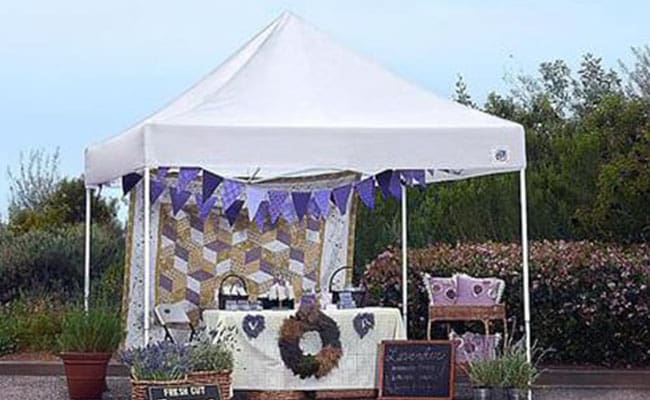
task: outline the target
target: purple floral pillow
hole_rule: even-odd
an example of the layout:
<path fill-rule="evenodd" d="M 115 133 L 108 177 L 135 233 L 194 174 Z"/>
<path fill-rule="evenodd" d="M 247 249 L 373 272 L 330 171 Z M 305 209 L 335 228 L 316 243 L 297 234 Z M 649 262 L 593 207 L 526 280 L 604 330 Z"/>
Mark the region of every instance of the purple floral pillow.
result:
<path fill-rule="evenodd" d="M 505 286 L 504 281 L 496 278 L 474 278 L 465 274 L 458 274 L 456 277 L 458 285 L 458 299 L 456 304 L 461 305 L 479 305 L 486 306 L 498 304 L 501 300 L 501 296 Z"/>
<path fill-rule="evenodd" d="M 452 331 L 449 336 L 449 338 L 455 345 L 455 360 L 460 363 L 480 360 L 493 359 L 496 357 L 496 350 L 499 344 L 501 338 L 500 334 L 485 335 L 467 332 L 462 335 L 459 335 Z"/>
<path fill-rule="evenodd" d="M 455 277 L 433 277 L 429 274 L 424 274 L 424 283 L 428 293 L 429 294 L 430 304 L 435 305 L 452 305 L 456 304 L 457 296 L 457 285 Z"/>

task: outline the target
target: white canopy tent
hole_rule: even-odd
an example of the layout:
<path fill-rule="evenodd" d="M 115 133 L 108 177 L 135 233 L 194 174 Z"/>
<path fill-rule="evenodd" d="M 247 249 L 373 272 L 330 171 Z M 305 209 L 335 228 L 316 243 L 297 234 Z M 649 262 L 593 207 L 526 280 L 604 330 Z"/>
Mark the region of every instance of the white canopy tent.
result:
<path fill-rule="evenodd" d="M 136 171 L 144 171 L 144 193 L 150 193 L 150 170 L 161 166 L 199 167 L 230 177 L 247 177 L 253 181 L 288 176 L 318 174 L 334 171 L 353 171 L 369 176 L 388 169 L 427 169 L 427 181 L 443 181 L 504 172 L 520 171 L 526 341 L 530 346 L 525 177 L 525 142 L 523 126 L 438 97 L 392 74 L 373 62 L 335 43 L 326 35 L 287 12 L 274 21 L 216 69 L 162 109 L 118 135 L 87 148 L 85 158 L 85 178 L 88 189 L 85 296 L 89 295 L 90 241 L 90 197 L 94 188 Z M 403 252 L 403 311 L 406 319 L 406 269 L 407 265 L 406 189 L 404 185 L 402 190 Z M 145 296 L 145 341 L 151 316 L 150 298 Z M 149 237 L 149 196 L 145 196 L 145 238 Z M 145 294 L 150 292 L 150 270 L 144 267 Z M 144 245 L 144 265 L 150 265 L 150 249 L 146 239 Z"/>

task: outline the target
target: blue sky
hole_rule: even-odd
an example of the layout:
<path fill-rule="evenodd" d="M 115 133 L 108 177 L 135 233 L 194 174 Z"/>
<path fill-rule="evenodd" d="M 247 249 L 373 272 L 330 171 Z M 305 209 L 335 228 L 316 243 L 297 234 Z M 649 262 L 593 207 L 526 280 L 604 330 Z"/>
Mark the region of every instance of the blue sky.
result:
<path fill-rule="evenodd" d="M 574 65 L 585 52 L 592 52 L 603 57 L 608 65 L 616 66 L 617 59 L 630 60 L 629 47 L 650 43 L 650 31 L 647 18 L 650 13 L 650 1 L 500 1 L 478 0 L 435 1 L 323 0 L 319 1 L 115 0 L 100 2 L 81 0 L 6 0 L 0 8 L 0 211 L 4 216 L 8 197 L 6 167 L 17 165 L 19 152 L 38 147 L 61 148 L 63 173 L 78 176 L 82 171 L 84 146 L 118 132 L 162 105 L 210 70 L 284 10 L 292 10 L 349 47 L 366 54 L 407 78 L 443 96 L 450 96 L 458 73 L 463 74 L 474 96 L 481 100 L 490 90 L 507 91 L 503 75 L 534 71 L 540 62 L 561 57 Z"/>

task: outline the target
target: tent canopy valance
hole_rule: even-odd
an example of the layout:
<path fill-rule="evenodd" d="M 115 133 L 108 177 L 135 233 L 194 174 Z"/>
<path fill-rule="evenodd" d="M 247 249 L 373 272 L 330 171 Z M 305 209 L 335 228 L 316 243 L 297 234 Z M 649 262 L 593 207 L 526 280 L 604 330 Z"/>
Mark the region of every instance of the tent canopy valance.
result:
<path fill-rule="evenodd" d="M 230 177 L 258 176 L 266 178 L 346 170 L 372 175 L 387 169 L 428 169 L 457 171 L 452 174 L 434 174 L 430 180 L 441 180 L 519 170 L 525 166 L 524 131 L 520 125 L 438 97 L 397 77 L 376 64 L 335 43 L 324 34 L 288 12 L 279 17 L 221 65 L 165 107 L 117 136 L 86 148 L 85 177 L 87 186 L 96 186 L 146 168 L 165 166 L 205 168 Z"/>

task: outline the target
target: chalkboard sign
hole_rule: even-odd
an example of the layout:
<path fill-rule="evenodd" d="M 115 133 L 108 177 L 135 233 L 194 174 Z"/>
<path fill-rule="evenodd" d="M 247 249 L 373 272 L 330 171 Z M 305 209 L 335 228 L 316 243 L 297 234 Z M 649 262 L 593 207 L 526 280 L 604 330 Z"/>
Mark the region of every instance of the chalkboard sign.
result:
<path fill-rule="evenodd" d="M 438 399 L 452 399 L 454 392 L 454 347 L 451 341 L 405 341 L 385 341 L 381 342 L 379 365 L 379 399 L 405 400 Z"/>
<path fill-rule="evenodd" d="M 176 386 L 148 387 L 148 399 L 151 400 L 221 400 L 221 394 L 218 386 L 212 385 L 180 385 Z"/>

